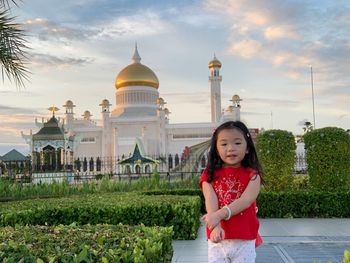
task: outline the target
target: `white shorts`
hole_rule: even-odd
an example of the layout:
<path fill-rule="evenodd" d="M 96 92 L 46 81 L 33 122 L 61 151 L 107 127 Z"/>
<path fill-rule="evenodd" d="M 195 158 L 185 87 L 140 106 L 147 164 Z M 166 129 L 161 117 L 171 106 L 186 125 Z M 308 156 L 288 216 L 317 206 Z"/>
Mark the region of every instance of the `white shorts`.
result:
<path fill-rule="evenodd" d="M 233 239 L 229 240 L 223 240 L 218 243 L 215 243 L 209 240 L 208 241 L 208 263 L 254 263 L 256 257 L 255 244 L 255 240 L 242 240 Z"/>

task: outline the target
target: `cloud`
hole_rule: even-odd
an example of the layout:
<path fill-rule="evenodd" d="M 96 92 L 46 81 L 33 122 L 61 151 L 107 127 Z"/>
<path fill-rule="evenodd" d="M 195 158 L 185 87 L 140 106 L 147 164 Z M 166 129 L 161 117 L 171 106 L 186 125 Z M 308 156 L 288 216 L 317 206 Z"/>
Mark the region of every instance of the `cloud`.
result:
<path fill-rule="evenodd" d="M 66 57 L 62 57 L 54 56 L 49 54 L 31 53 L 31 63 L 36 66 L 38 67 L 51 68 L 64 68 L 72 66 L 84 66 L 88 64 L 90 64 L 95 60 L 92 58 L 80 58 Z"/>
<path fill-rule="evenodd" d="M 293 32 L 289 28 L 279 27 L 281 26 L 276 26 L 274 27 L 267 27 L 264 32 L 264 35 L 266 39 L 270 40 L 274 40 L 284 38 L 296 39 L 298 38 L 297 34 Z"/>
<path fill-rule="evenodd" d="M 26 30 L 29 31 L 31 36 L 40 40 L 41 41 L 58 41 L 66 45 L 70 45 L 74 41 L 87 41 L 99 39 L 103 40 L 123 37 L 151 35 L 157 34 L 161 32 L 165 32 L 168 26 L 166 22 L 162 20 L 159 14 L 149 9 L 143 10 L 135 13 L 119 16 L 112 16 L 112 19 L 106 20 L 100 19 L 94 21 L 94 24 L 81 22 L 76 24 L 70 23 L 63 24 L 54 22 L 47 19 L 39 18 L 28 19 L 24 23 Z"/>
<path fill-rule="evenodd" d="M 97 25 L 100 30 L 98 36 L 105 38 L 112 38 L 124 36 L 138 36 L 153 35 L 158 34 L 162 32 L 166 32 L 168 26 L 166 22 L 162 20 L 158 13 L 150 10 L 143 10 L 143 11 L 134 15 L 124 16 L 115 18 L 107 22 L 107 24 L 105 20 L 104 24 Z"/>
<path fill-rule="evenodd" d="M 314 81 L 318 81 L 318 85 L 327 86 L 331 83 L 340 79 L 349 86 L 350 82 L 348 71 L 350 64 L 350 25 L 349 21 L 350 3 L 346 1 L 321 3 L 317 6 L 303 1 L 282 1 L 278 4 L 272 0 L 262 0 L 258 1 L 248 0 L 206 0 L 205 5 L 206 10 L 224 15 L 226 22 L 231 29 L 231 33 L 228 39 L 229 43 L 228 50 L 230 54 L 247 59 L 259 59 L 264 60 L 285 71 L 284 75 L 297 81 L 307 69 L 311 63 L 318 72 Z M 344 92 L 348 94 L 350 90 Z"/>
<path fill-rule="evenodd" d="M 267 18 L 266 14 L 259 10 L 256 10 L 252 12 L 248 12 L 244 15 L 245 17 L 245 21 L 249 24 L 251 24 L 261 26 L 266 25 L 268 21 L 268 16 Z"/>
<path fill-rule="evenodd" d="M 43 113 L 38 109 L 26 108 L 17 107 L 14 107 L 3 105 L 0 104 L 0 117 L 7 116 L 10 118 L 12 116 L 18 116 L 16 115 L 23 116 L 28 116 L 39 115 Z"/>
<path fill-rule="evenodd" d="M 243 40 L 237 43 L 235 43 L 231 46 L 230 53 L 233 54 L 238 55 L 244 58 L 250 58 L 254 56 L 258 53 L 262 46 L 260 42 L 250 39 L 246 39 L 248 40 Z"/>
<path fill-rule="evenodd" d="M 26 30 L 28 30 L 32 36 L 36 37 L 42 41 L 57 40 L 66 43 L 67 41 L 70 42 L 73 40 L 85 40 L 92 36 L 93 36 L 99 33 L 99 30 L 95 28 L 89 28 L 85 27 L 83 28 L 79 27 L 67 26 L 50 21 L 46 19 L 38 18 L 28 19 L 23 23 Z"/>

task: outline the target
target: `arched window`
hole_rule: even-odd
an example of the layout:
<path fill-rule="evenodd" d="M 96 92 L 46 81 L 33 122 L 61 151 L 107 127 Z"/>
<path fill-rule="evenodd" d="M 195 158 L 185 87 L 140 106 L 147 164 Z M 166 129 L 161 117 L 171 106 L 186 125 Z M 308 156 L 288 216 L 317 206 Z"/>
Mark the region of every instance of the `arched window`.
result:
<path fill-rule="evenodd" d="M 91 158 L 89 162 L 89 171 L 94 171 L 94 161 L 92 157 Z"/>
<path fill-rule="evenodd" d="M 77 167 L 75 167 L 80 173 L 81 169 L 81 162 L 79 158 L 75 160 L 75 166 Z"/>
<path fill-rule="evenodd" d="M 140 165 L 136 165 L 135 168 L 136 173 L 139 174 L 141 173 L 141 169 Z"/>
<path fill-rule="evenodd" d="M 83 164 L 83 171 L 86 172 L 87 170 L 87 161 L 86 157 L 84 157 Z"/>
<path fill-rule="evenodd" d="M 179 157 L 177 153 L 175 156 L 175 166 L 179 165 Z"/>
<path fill-rule="evenodd" d="M 168 159 L 168 168 L 171 169 L 173 168 L 173 159 L 171 154 L 169 154 Z"/>
<path fill-rule="evenodd" d="M 124 173 L 127 174 L 131 174 L 131 169 L 129 165 L 126 165 L 124 169 Z"/>
<path fill-rule="evenodd" d="M 101 161 L 99 157 L 97 157 L 96 164 L 96 169 L 97 171 L 101 171 Z"/>
<path fill-rule="evenodd" d="M 147 164 L 145 167 L 145 173 L 150 173 L 151 172 L 150 167 L 151 166 Z"/>

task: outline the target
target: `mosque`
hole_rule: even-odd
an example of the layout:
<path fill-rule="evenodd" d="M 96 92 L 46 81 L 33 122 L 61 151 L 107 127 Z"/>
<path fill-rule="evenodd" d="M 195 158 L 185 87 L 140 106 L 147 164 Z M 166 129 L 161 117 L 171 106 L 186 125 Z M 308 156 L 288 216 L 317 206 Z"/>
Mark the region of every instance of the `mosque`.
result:
<path fill-rule="evenodd" d="M 201 123 L 169 123 L 170 110 L 166 107 L 166 103 L 159 93 L 160 84 L 156 74 L 142 62 L 136 45 L 131 63 L 120 71 L 115 80 L 115 104 L 114 109 L 108 99 L 103 99 L 99 105 L 101 109 L 101 120 L 99 125 L 91 119 L 91 113 L 87 110 L 82 114 L 83 118 L 76 118 L 74 110 L 75 104 L 69 99 L 63 106 L 65 110 L 64 117 L 59 119 L 55 117 L 56 108 L 52 108 L 52 117 L 46 122 L 39 123 L 36 119 L 36 124 L 40 130 L 36 134 L 21 135 L 29 145 L 32 153 L 32 159 L 33 169 L 38 171 L 53 170 L 61 170 L 66 167 L 80 171 L 116 172 L 120 168 L 125 172 L 150 172 L 162 160 L 156 157 L 165 156 L 162 161 L 179 163 L 179 156 L 192 147 L 206 143 L 203 149 L 208 149 L 208 143 L 213 131 L 221 122 L 240 119 L 240 99 L 237 94 L 232 97 L 232 104 L 226 110 L 222 110 L 221 103 L 221 80 L 220 69 L 222 65 L 215 55 L 208 65 L 210 73 L 209 78 L 211 114 L 211 122 Z M 253 137 L 258 129 L 253 129 Z M 115 164 L 124 164 L 123 168 Z M 171 168 L 176 165 L 171 164 Z"/>

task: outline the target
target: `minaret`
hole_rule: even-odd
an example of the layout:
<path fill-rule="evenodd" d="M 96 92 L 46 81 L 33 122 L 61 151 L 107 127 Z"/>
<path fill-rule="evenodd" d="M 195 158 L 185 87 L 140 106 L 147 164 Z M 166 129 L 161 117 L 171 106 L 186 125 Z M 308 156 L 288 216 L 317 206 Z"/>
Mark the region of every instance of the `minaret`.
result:
<path fill-rule="evenodd" d="M 111 147 L 112 143 L 111 137 L 112 138 L 111 134 L 110 117 L 110 110 L 109 108 L 111 105 L 107 99 L 104 99 L 99 106 L 101 106 L 102 122 L 102 147 L 101 152 L 102 150 L 102 156 L 100 156 L 104 159 L 108 157 L 112 156 L 112 151 Z"/>
<path fill-rule="evenodd" d="M 166 104 L 166 103 L 163 98 L 159 97 L 157 100 L 157 115 L 159 122 L 158 131 L 159 145 L 158 143 L 159 149 L 159 154 L 162 155 L 167 155 L 167 144 L 168 146 L 167 139 L 166 129 L 165 127 L 169 122 L 168 116 L 170 112 L 169 111 L 164 105 Z"/>
<path fill-rule="evenodd" d="M 73 109 L 75 106 L 71 100 L 67 100 L 65 104 L 65 105 L 62 106 L 66 108 L 65 114 L 66 126 L 68 129 L 72 127 L 73 122 L 74 118 L 74 114 Z"/>
<path fill-rule="evenodd" d="M 219 71 L 220 69 L 222 64 L 221 63 L 216 57 L 214 53 L 214 58 L 208 63 L 208 67 L 210 70 L 210 74 L 209 78 L 211 95 L 210 94 L 211 100 L 211 122 L 216 123 L 220 121 L 221 117 L 221 87 L 222 75 L 221 77 Z"/>
<path fill-rule="evenodd" d="M 233 108 L 234 121 L 240 121 L 240 111 L 241 107 L 240 103 L 242 100 L 239 96 L 239 95 L 235 94 L 237 95 L 234 95 L 230 101 L 232 101 L 233 105 L 232 104 Z"/>

